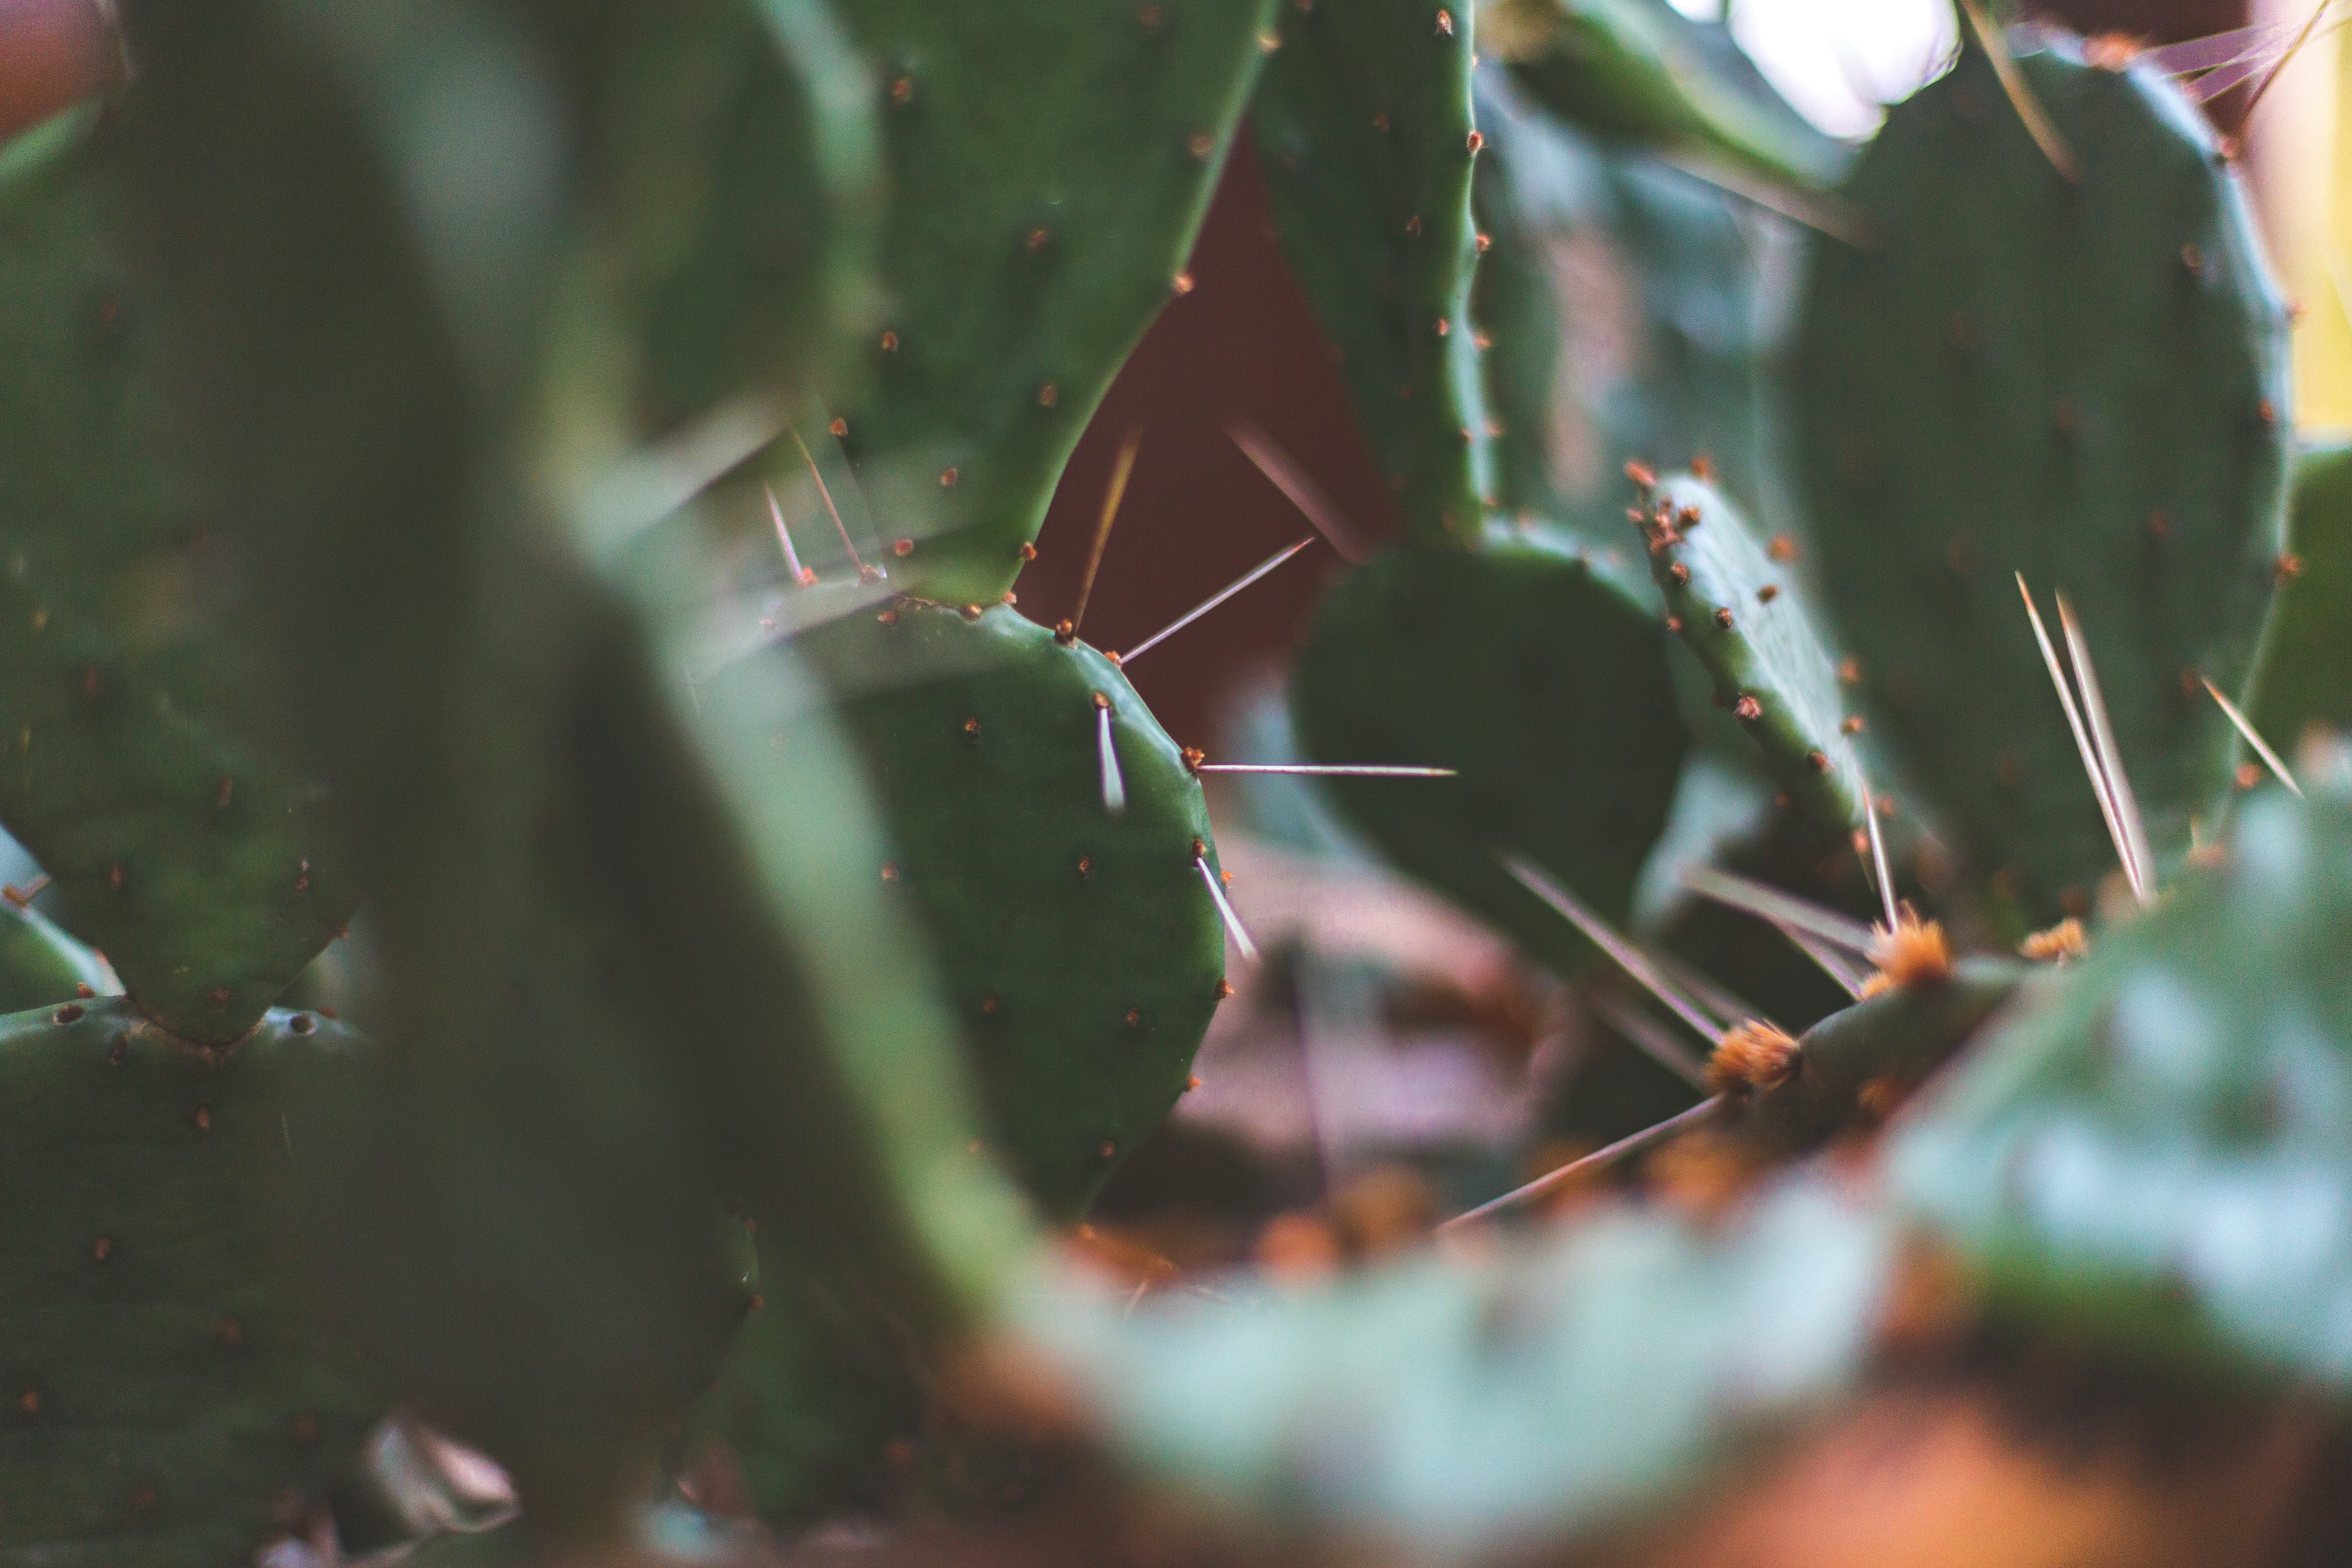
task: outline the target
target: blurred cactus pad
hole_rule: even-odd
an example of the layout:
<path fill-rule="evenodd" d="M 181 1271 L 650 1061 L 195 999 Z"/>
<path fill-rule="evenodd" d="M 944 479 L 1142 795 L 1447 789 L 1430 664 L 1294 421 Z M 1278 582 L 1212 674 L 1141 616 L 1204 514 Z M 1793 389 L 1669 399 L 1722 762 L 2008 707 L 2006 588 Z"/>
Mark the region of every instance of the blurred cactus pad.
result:
<path fill-rule="evenodd" d="M 1824 133 L 1741 47 L 1767 10 L 1638 0 L 25 0 L 0 27 L 0 1568 L 294 1568 L 1261 1563 L 2336 1563 L 2352 1524 L 2352 447 L 2294 423 L 2287 311 L 2217 106 L 2227 71 L 2263 85 L 2305 38 L 2284 25 L 2146 49 L 1965 5 L 1867 136 Z M 1116 653 L 1089 596 L 1296 508 L 1315 537 Z"/>

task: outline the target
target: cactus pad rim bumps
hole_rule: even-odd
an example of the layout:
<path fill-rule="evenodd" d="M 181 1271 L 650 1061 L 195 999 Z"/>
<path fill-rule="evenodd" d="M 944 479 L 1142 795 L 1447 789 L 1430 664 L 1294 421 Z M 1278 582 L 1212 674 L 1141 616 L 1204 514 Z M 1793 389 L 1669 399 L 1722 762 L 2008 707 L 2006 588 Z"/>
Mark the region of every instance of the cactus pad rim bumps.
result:
<path fill-rule="evenodd" d="M 1759 542 L 1727 498 L 1696 477 L 1668 476 L 1643 489 L 1651 513 L 1642 525 L 1653 576 L 1665 602 L 1668 629 L 1681 637 L 1715 680 L 1717 698 L 1757 745 L 1773 776 L 1824 826 L 1842 832 L 1861 819 L 1863 780 L 1851 740 L 1860 724 L 1844 717 L 1832 657 L 1814 625 L 1802 583 Z"/>

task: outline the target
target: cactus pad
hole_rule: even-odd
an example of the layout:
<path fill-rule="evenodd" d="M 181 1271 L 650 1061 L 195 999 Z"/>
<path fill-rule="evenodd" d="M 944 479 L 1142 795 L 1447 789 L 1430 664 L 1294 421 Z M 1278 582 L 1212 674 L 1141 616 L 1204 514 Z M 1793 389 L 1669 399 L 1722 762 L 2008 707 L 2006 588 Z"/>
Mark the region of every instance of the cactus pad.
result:
<path fill-rule="evenodd" d="M 1832 656 L 1822 639 L 1798 575 L 1790 565 L 1774 560 L 1728 500 L 1710 485 L 1690 476 L 1671 476 L 1644 496 L 1650 516 L 1641 525 L 1652 574 L 1664 599 L 1668 628 L 1679 636 L 1714 680 L 1716 698 L 1759 749 L 1771 776 L 1821 823 L 1840 831 L 1860 820 L 1862 779 L 1843 710 Z"/>
<path fill-rule="evenodd" d="M 1117 667 L 1083 643 L 1066 645 L 1005 605 L 975 617 L 903 598 L 883 611 L 850 616 L 795 640 L 800 650 L 844 697 L 842 720 L 866 760 L 901 854 L 874 869 L 923 912 L 1009 1164 L 1050 1209 L 1080 1210 L 1111 1168 L 1176 1102 L 1222 991 L 1226 935 L 1195 858 L 1218 865 L 1200 784 Z M 1117 814 L 1106 808 L 1099 741 L 1106 702 L 1126 804 Z"/>
<path fill-rule="evenodd" d="M 121 1568 L 207 1568 L 250 1560 L 262 1542 L 298 1528 L 347 1467 L 384 1405 L 370 1376 L 312 1325 L 289 1236 L 305 1159 L 321 1159 L 310 1098 L 349 1074 L 360 1038 L 313 1014 L 273 1012 L 236 1046 L 215 1052 L 191 1047 L 161 1031 L 119 997 L 16 1014 L 0 1021 L 0 1559 L 12 1563 L 105 1563 Z"/>
<path fill-rule="evenodd" d="M 2352 731 L 2352 444 L 2332 442 L 2305 448 L 2296 462 L 2287 558 L 2282 563 L 2280 588 L 2263 637 L 2259 668 L 2251 687 L 2250 717 L 2267 742 L 2290 756 L 2308 727 L 2318 724 L 2342 733 Z"/>
<path fill-rule="evenodd" d="M 0 817 L 58 881 L 71 925 L 106 953 L 139 1005 L 184 1039 L 217 1045 L 243 1034 L 349 918 L 356 903 L 322 847 L 319 791 L 236 728 L 249 709 L 251 674 L 227 599 L 234 569 L 224 543 L 208 531 L 210 503 L 169 447 L 159 321 L 126 239 L 130 208 L 113 127 L 82 110 L 25 134 L 0 154 L 0 723 L 9 755 L 0 773 Z"/>
<path fill-rule="evenodd" d="M 1845 189 L 1876 239 L 1867 250 L 1819 240 L 1803 309 L 1796 411 L 1829 604 L 1891 738 L 1981 871 L 2011 873 L 2030 910 L 2046 915 L 2065 889 L 2085 889 L 2110 864 L 2109 840 L 2018 600 L 2017 572 L 2039 592 L 2064 591 L 2078 608 L 2128 773 L 2159 852 L 2186 846 L 2189 821 L 2227 776 L 2227 723 L 2198 688 L 2200 675 L 2235 690 L 2251 659 L 2281 544 L 2289 389 L 2286 312 L 2264 265 L 2244 195 L 2197 108 L 2149 66 L 2100 68 L 2053 40 L 2018 57 L 2018 70 L 2080 163 L 2079 182 L 2054 170 L 2010 106 L 1981 49 L 1893 110 Z"/>
<path fill-rule="evenodd" d="M 1997 1307 L 2101 1345 L 2189 1367 L 2231 1362 L 2343 1388 L 2352 1373 L 2352 1215 L 2342 1201 L 2352 1170 L 2352 996 L 2342 966 L 2352 935 L 2352 792 L 2341 777 L 2307 779 L 2308 806 L 2270 789 L 2244 805 L 2221 870 L 2190 873 L 2162 905 L 2099 936 L 2088 957 L 1981 1046 L 1894 1143 L 1890 1171 L 1899 1196 L 1983 1273 Z"/>
<path fill-rule="evenodd" d="M 898 586 L 943 602 L 992 604 L 1013 582 L 1063 467 L 1116 371 L 1178 283 L 1258 63 L 1270 0 L 1112 0 L 970 6 L 919 0 L 846 0 L 835 9 L 874 67 L 891 197 L 882 248 L 883 321 L 864 360 L 864 383 L 835 398 L 846 447 L 878 510 L 915 541 L 912 555 L 891 565 Z"/>
<path fill-rule="evenodd" d="M 1209 1500 L 1291 1527 L 1334 1526 L 1357 1540 L 1410 1541 L 1445 1558 L 1481 1558 L 1603 1530 L 1686 1489 L 1758 1428 L 1833 1397 L 1858 1371 L 1893 1258 L 1893 1227 L 1815 1182 L 1793 1182 L 1769 1193 L 1716 1234 L 1663 1214 L 1612 1213 L 1498 1259 L 1426 1258 L 1312 1290 L 1256 1300 L 1167 1299 L 1124 1315 L 1125 1300 L 1046 1302 L 1035 1325 L 1132 1463 Z"/>
<path fill-rule="evenodd" d="M 1465 547 L 1477 540 L 1488 487 L 1486 417 L 1469 297 L 1478 247 L 1471 210 L 1472 172 L 1480 141 L 1472 115 L 1473 5 L 1465 0 L 1362 0 L 1357 5 L 1284 9 L 1281 45 L 1269 61 L 1253 108 L 1253 128 L 1283 251 L 1339 363 L 1372 458 L 1396 496 L 1408 534 L 1426 543 Z"/>
<path fill-rule="evenodd" d="M 1500 535 L 1475 555 L 1407 549 L 1382 554 L 1340 581 L 1325 602 L 1293 670 L 1293 709 L 1307 752 L 1320 763 L 1405 763 L 1455 768 L 1454 779 L 1331 779 L 1331 794 L 1348 816 L 1397 866 L 1512 935 L 1531 953 L 1569 973 L 1591 954 L 1590 943 L 1497 864 L 1502 854 L 1527 857 L 1615 921 L 1624 919 L 1641 864 L 1664 827 L 1685 743 L 1665 662 L 1664 635 L 1648 610 L 1602 568 L 1535 532 Z"/>

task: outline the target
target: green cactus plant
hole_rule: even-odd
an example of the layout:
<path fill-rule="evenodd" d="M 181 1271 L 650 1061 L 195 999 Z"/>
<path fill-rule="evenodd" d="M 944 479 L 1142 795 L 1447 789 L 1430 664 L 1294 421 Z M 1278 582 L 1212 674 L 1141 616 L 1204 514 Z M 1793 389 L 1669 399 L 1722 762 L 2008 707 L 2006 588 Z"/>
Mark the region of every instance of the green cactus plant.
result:
<path fill-rule="evenodd" d="M 1814 623 L 1803 585 L 1787 562 L 1776 561 L 1722 493 L 1695 476 L 1668 476 L 1643 489 L 1642 532 L 1653 578 L 1664 602 L 1667 626 L 1690 648 L 1714 682 L 1716 704 L 1730 713 L 1760 752 L 1768 771 L 1784 791 L 1833 832 L 1860 822 L 1864 782 L 1852 738 L 1860 727 L 1845 716 L 1832 658 Z"/>
<path fill-rule="evenodd" d="M 271 765 L 328 782 L 321 849 L 371 896 L 367 1054 L 313 1014 L 193 1046 L 151 969 L 130 997 L 0 1018 L 0 1173 L 55 1200 L 0 1205 L 0 1556 L 86 1536 L 134 1509 L 133 1563 L 215 1568 L 278 1527 L 267 1499 L 332 1486 L 369 1415 L 396 1396 L 479 1440 L 515 1474 L 526 1518 L 491 1535 L 427 1543 L 415 1561 L 709 1560 L 733 1527 L 644 1503 L 681 1448 L 719 1442 L 764 1513 L 806 1518 L 868 1482 L 877 1448 L 996 1334 L 1053 1366 L 1152 1491 L 1348 1542 L 1493 1551 L 1566 1543 L 1652 1517 L 1749 1446 L 1852 1388 L 1884 1308 L 1905 1223 L 1863 1170 L 1801 1172 L 1706 1222 L 1617 1209 L 1524 1247 L 1430 1256 L 1323 1288 L 1108 1300 L 1050 1283 L 1025 1184 L 1057 1218 L 1179 1094 L 1222 984 L 1217 858 L 1194 774 L 1115 660 L 1000 602 L 1085 413 L 1181 266 L 1182 248 L 1261 50 L 1275 46 L 1260 122 L 1285 238 L 1400 494 L 1407 542 L 1352 572 L 1296 667 L 1308 748 L 1329 763 L 1427 763 L 1445 778 L 1337 781 L 1336 797 L 1404 868 L 1572 972 L 1586 943 L 1500 863 L 1520 857 L 1619 919 L 1689 747 L 1660 601 L 1840 853 L 1855 802 L 1811 765 L 1849 745 L 1824 641 L 1770 554 L 1712 490 L 1670 479 L 1653 584 L 1505 466 L 1516 529 L 1486 500 L 1467 12 L 1261 0 L 1076 13 L 850 0 L 597 6 L 575 16 L 485 0 L 297 21 L 269 0 L 131 0 L 132 201 L 101 214 L 91 247 L 159 280 L 155 311 L 187 357 L 156 363 L 138 394 L 200 437 L 189 489 L 279 614 L 196 621 L 206 710 L 287 740 Z M 1903 1203 L 1992 1279 L 2000 1308 L 2168 1366 L 2210 1354 L 2344 1382 L 2332 1334 L 2352 787 L 2315 774 L 2309 807 L 2256 795 L 2224 842 L 2229 863 L 2033 982 L 1903 924 L 1884 964 L 1889 985 L 1792 1039 L 1757 1026 L 1719 1055 L 1715 1132 L 1769 1162 L 1869 1127 L 1955 1056 L 1954 1088 L 1895 1126 Z M 1980 231 L 2013 239 L 2008 301 L 2081 307 L 2084 280 L 2147 276 L 2147 230 L 2187 213 L 2189 325 L 2086 311 L 2121 346 L 1999 321 L 2073 378 L 2074 542 L 2022 562 L 2125 651 L 2126 760 L 2175 816 L 2203 802 L 2209 720 L 2151 738 L 2152 646 L 2233 680 L 2239 583 L 2205 606 L 2174 579 L 2255 563 L 2274 379 L 2263 289 L 2225 181 L 2143 76 L 2023 62 L 2084 154 L 2081 215 Z M 845 462 L 905 542 L 876 581 L 787 589 L 781 637 L 716 564 L 754 459 L 835 414 Z M 1598 17 L 1600 66 L 1566 58 L 1561 36 L 1518 72 L 1570 114 L 1790 171 L 1764 135 L 1643 52 L 1664 12 L 1554 6 L 1559 26 Z M 1876 161 L 2044 201 L 1976 58 L 1899 111 Z M 234 879 L 148 912 L 155 953 L 195 933 L 256 1006 L 294 975 Z M 151 1445 L 154 1486 L 46 1481 L 46 1415 L 104 1407 L 177 1428 Z M 1920 578 L 1853 513 L 1824 526 L 1826 576 L 1912 595 L 1874 626 L 1941 637 L 1956 668 L 1979 645 L 1919 609 Z M 1860 260 L 1827 253 L 1815 310 L 1837 290 L 1890 289 L 1925 226 L 1866 164 L 1852 189 L 1885 245 Z M 1844 321 L 1822 405 L 1866 434 L 1901 403 Z M 2134 486 L 2200 484 L 2168 564 L 2115 551 Z M 2069 224 L 2140 220 L 2118 251 L 2065 273 L 2044 242 Z M 2116 363 L 2177 359 L 2210 374 L 2121 413 Z M 861 247 L 874 213 L 862 148 L 895 175 L 882 289 Z M 509 145 L 549 152 L 476 163 L 446 127 L 492 106 Z M 82 578 L 92 625 L 140 629 L 102 550 Z M 152 726 L 88 740 L 89 771 L 152 761 Z M 28 920 L 26 984 L 54 987 L 76 951 Z M 334 1381 L 348 1353 L 328 1324 L 388 1353 L 385 1383 Z M 1915 421 L 1904 438 L 1984 444 L 1990 415 Z M 1489 370 L 1540 419 L 1538 352 Z M 1971 848 L 2080 837 L 1965 819 Z M 1488 331 L 1529 336 L 1547 318 L 1499 288 Z M 13 473 L 53 472 L 0 432 L 0 505 Z M 1910 121 L 1976 125 L 1956 160 Z"/>
<path fill-rule="evenodd" d="M 2248 685 L 2246 709 L 2259 733 L 2278 749 L 2294 748 L 2313 725 L 2341 732 L 2352 730 L 2352 444 L 2331 440 L 2308 444 L 2297 454 L 2286 555 L 2282 560 L 2279 590 L 2264 634 L 2256 669 Z"/>
<path fill-rule="evenodd" d="M 2267 789 L 2242 807 L 2220 868 L 2189 873 L 2161 906 L 2101 934 L 2087 959 L 1982 1044 L 1892 1145 L 1891 1182 L 1907 1209 L 1949 1242 L 2004 1314 L 2184 1375 L 2269 1374 L 2335 1388 L 2352 1379 L 2352 1349 L 2341 1328 L 2352 1288 L 2352 1233 L 2341 1217 L 2347 1145 L 2344 1109 L 2352 1088 L 2352 1000 L 2342 982 L 2341 959 L 2352 930 L 2352 787 L 2340 754 L 2306 776 L 2307 804 Z"/>
<path fill-rule="evenodd" d="M 857 383 L 832 392 L 845 445 L 869 495 L 912 553 L 890 564 L 901 589 L 953 605 L 996 603 L 1018 575 L 1063 467 L 1117 369 L 1164 304 L 1187 286 L 1181 271 L 1255 73 L 1273 0 L 1086 0 L 1082 5 L 943 6 L 922 0 L 846 0 L 837 7 L 853 40 L 872 63 L 891 195 L 880 249 L 881 324 L 863 343 Z"/>
<path fill-rule="evenodd" d="M 2108 839 L 2057 706 L 2029 700 L 2046 679 L 2018 605 L 2016 576 L 2072 596 L 2098 666 L 2122 758 L 2161 854 L 2186 847 L 2189 821 L 2226 781 L 2227 726 L 2197 685 L 2201 676 L 2234 690 L 2247 666 L 2281 549 L 2288 404 L 2286 320 L 2235 176 L 2197 109 L 2145 63 L 2106 69 L 2055 37 L 2018 55 L 2021 81 L 2078 157 L 2079 179 L 2055 169 L 2010 105 L 1987 55 L 1971 47 L 1949 74 L 1895 108 L 1843 190 L 1876 237 L 1869 248 L 1817 241 L 1805 300 L 1794 396 L 1825 596 L 1901 758 L 1958 834 L 1955 847 L 2005 881 L 2037 922 L 2105 868 Z"/>
<path fill-rule="evenodd" d="M 209 496 L 189 464 L 173 457 L 163 372 L 164 314 L 130 244 L 121 129 L 94 106 L 73 110 L 9 142 L 0 172 L 0 547 L 5 632 L 0 634 L 0 723 L 12 742 L 0 817 L 58 881 L 71 924 L 106 954 L 142 1008 L 184 1039 L 215 1045 L 238 1038 L 349 919 L 357 902 L 320 819 L 318 789 L 244 725 L 237 703 L 253 673 L 226 620 L 259 612 L 239 603 Z"/>
<path fill-rule="evenodd" d="M 209 1568 L 246 1560 L 273 1538 L 299 1533 L 391 1400 L 380 1374 L 318 1328 L 302 1258 L 286 1246 L 304 1185 L 329 1154 L 315 1103 L 352 1075 L 365 1046 L 350 1031 L 309 1013 L 272 1012 L 232 1047 L 195 1047 L 160 1028 L 131 1001 L 115 997 L 17 1013 L 0 1020 L 0 1142 L 10 1196 L 0 1216 L 0 1560 L 19 1563 L 105 1561 L 130 1568 Z"/>

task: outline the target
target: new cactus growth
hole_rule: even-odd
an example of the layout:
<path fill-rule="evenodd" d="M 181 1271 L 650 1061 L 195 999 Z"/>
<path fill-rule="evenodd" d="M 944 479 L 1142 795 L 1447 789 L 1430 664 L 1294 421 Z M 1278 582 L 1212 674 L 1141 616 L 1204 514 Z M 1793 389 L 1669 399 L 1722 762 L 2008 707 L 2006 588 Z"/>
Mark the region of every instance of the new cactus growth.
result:
<path fill-rule="evenodd" d="M 2076 773 L 2076 748 L 2054 704 L 2028 702 L 2043 678 L 2018 613 L 2014 574 L 2071 595 L 2097 659 L 2123 760 L 2161 850 L 2185 848 L 2189 820 L 2226 781 L 2227 724 L 2198 687 L 2201 677 L 2235 690 L 2250 659 L 2281 549 L 2288 405 L 2286 321 L 2234 174 L 2195 108 L 2147 64 L 2105 69 L 2054 39 L 2015 60 L 2023 83 L 2076 156 L 2078 178 L 2056 169 L 2014 111 L 1981 48 L 1893 110 L 1844 189 L 1874 237 L 1866 247 L 1817 240 L 1803 312 L 1796 405 L 1826 598 L 1903 761 L 1962 836 L 1957 847 L 2009 886 L 2037 922 L 2105 871 L 2109 854 L 2095 800 Z"/>
<path fill-rule="evenodd" d="M 1066 641 L 1002 605 L 978 615 L 900 598 L 878 613 L 856 614 L 794 639 L 798 650 L 843 698 L 842 715 L 886 806 L 898 847 L 872 871 L 893 895 L 911 900 L 930 933 L 1007 1163 L 1050 1211 L 1082 1210 L 1110 1169 L 1175 1103 L 1224 985 L 1225 930 L 1207 882 L 1221 874 L 1200 784 L 1115 664 L 1074 637 Z"/>
<path fill-rule="evenodd" d="M 1716 704 L 1730 713 L 1760 751 L 1768 770 L 1782 788 L 1830 829 L 1841 832 L 1861 821 L 1860 795 L 1865 785 L 1852 739 L 1860 724 L 1849 722 L 1835 676 L 1835 661 L 1816 628 L 1803 587 L 1787 560 L 1776 560 L 1722 494 L 1696 477 L 1670 476 L 1643 489 L 1640 529 L 1654 578 L 1664 599 L 1667 626 L 1692 650 L 1714 681 Z"/>
<path fill-rule="evenodd" d="M 348 1030 L 309 1013 L 271 1012 L 235 1046 L 208 1050 L 172 1037 L 127 999 L 68 1003 L 0 1018 L 0 1136 L 10 1196 L 0 1211 L 0 1554 L 9 1563 L 101 1561 L 127 1568 L 212 1568 L 248 1561 L 270 1539 L 299 1532 L 392 1399 L 378 1374 L 318 1326 L 302 1256 L 286 1244 L 309 1179 L 331 1154 L 313 1107 L 352 1076 L 362 1043 Z"/>
<path fill-rule="evenodd" d="M 992 605 L 1014 581 L 1062 468 L 1118 367 L 1163 305 L 1181 289 L 1188 252 L 1256 70 L 1272 0 L 1093 0 L 974 7 L 913 0 L 849 0 L 838 7 L 853 39 L 872 63 L 891 195 L 881 250 L 882 322 L 864 349 L 861 380 L 832 399 L 846 447 L 876 503 L 915 544 L 909 558 L 890 563 L 898 587 L 943 603 Z"/>
<path fill-rule="evenodd" d="M 2189 872 L 2163 905 L 2103 934 L 2086 958 L 1984 1044 L 1893 1146 L 1892 1180 L 1905 1205 L 1945 1237 L 1983 1279 L 1996 1307 L 2021 1320 L 2178 1371 L 2250 1370 L 2339 1388 L 2352 1381 L 2352 1348 L 2341 1330 L 2352 1294 L 2352 1231 L 2340 1203 L 2347 1149 L 2344 1108 L 2352 1093 L 2352 1003 L 2342 982 L 2342 956 L 2352 939 L 2352 791 L 2340 756 L 2306 773 L 2307 804 L 2270 789 L 2245 804 L 2220 868 Z"/>
<path fill-rule="evenodd" d="M 185 1040 L 218 1045 L 239 1037 L 352 915 L 357 900 L 328 847 L 316 786 L 247 730 L 239 695 L 254 677 L 236 621 L 263 613 L 241 593 L 215 517 L 215 503 L 191 464 L 175 459 L 162 359 L 167 325 L 128 237 L 130 205 L 120 127 L 83 108 L 15 140 L 0 167 L 0 721 L 11 752 L 0 790 L 0 817 L 58 881 L 73 927 L 107 955 L 141 1007 Z"/>

